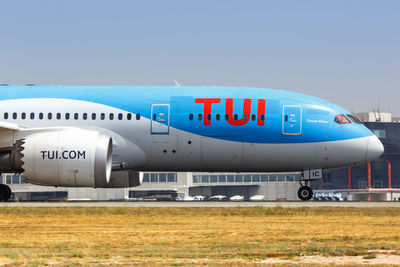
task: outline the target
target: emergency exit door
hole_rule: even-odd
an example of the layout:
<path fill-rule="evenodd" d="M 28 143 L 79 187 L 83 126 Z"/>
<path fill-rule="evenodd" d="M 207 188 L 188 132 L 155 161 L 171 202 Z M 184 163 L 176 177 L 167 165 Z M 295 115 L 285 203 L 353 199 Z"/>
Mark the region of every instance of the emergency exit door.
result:
<path fill-rule="evenodd" d="M 154 104 L 152 105 L 151 114 L 151 133 L 154 134 L 169 134 L 170 109 L 170 108 L 169 104 Z"/>
<path fill-rule="evenodd" d="M 301 106 L 293 105 L 287 105 L 283 106 L 283 122 L 282 131 L 283 135 L 301 135 L 302 117 L 302 111 Z"/>

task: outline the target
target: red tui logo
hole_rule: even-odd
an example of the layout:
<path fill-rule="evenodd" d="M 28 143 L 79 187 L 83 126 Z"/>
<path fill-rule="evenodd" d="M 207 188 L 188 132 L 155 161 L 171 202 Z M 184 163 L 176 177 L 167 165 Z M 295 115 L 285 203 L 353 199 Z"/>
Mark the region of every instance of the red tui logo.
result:
<path fill-rule="evenodd" d="M 248 123 L 250 119 L 251 113 L 251 99 L 244 99 L 243 108 L 243 115 L 241 119 L 235 119 L 233 112 L 233 99 L 228 97 L 225 101 L 225 114 L 229 116 L 227 121 L 230 125 L 237 126 L 242 126 Z M 211 125 L 211 121 L 209 120 L 209 116 L 212 112 L 212 104 L 217 104 L 221 102 L 221 98 L 195 98 L 195 103 L 204 105 L 203 116 L 203 124 L 207 126 Z M 265 112 L 265 99 L 258 99 L 257 118 L 257 126 L 263 126 L 264 122 Z"/>

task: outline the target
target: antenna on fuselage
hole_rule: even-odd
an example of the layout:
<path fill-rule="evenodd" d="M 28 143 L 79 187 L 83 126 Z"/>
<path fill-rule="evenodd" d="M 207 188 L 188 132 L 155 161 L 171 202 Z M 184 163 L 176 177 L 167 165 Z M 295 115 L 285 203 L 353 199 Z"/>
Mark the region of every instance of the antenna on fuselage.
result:
<path fill-rule="evenodd" d="M 180 87 L 181 85 L 176 81 L 178 80 L 174 80 L 174 81 L 176 85 L 176 86 Z"/>

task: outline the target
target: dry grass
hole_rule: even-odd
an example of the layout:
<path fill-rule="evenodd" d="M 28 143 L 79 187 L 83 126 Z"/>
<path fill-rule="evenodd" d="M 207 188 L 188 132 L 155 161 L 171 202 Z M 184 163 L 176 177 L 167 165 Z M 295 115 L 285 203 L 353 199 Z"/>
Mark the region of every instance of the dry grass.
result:
<path fill-rule="evenodd" d="M 393 254 L 400 254 L 400 209 L 394 208 L 241 208 L 9 208 L 2 207 L 0 211 L 0 263 L 7 263 L 11 265 L 24 264 L 31 266 L 61 263 L 65 265 L 130 264 L 204 265 L 223 264 L 237 265 L 248 264 L 256 264 L 272 257 L 286 259 L 304 255 L 341 256 L 361 256 L 367 259 L 374 258 L 375 254 L 369 255 L 367 250 L 393 250 Z"/>

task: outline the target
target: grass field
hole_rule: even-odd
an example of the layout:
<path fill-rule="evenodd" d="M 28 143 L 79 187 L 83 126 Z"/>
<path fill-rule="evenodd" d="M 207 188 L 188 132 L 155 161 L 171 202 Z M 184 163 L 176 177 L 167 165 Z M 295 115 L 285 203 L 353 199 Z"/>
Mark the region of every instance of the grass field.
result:
<path fill-rule="evenodd" d="M 127 264 L 206 265 L 235 265 L 265 263 L 270 259 L 298 259 L 298 256 L 317 255 L 325 257 L 340 256 L 360 256 L 365 260 L 376 258 L 376 253 L 370 251 L 391 251 L 386 253 L 400 255 L 400 209 L 394 208 L 264 208 L 260 207 L 246 208 L 80 208 L 21 208 L 1 207 L 0 212 L 0 263 L 9 265 L 24 264 L 30 266 L 60 264 L 68 265 Z"/>

